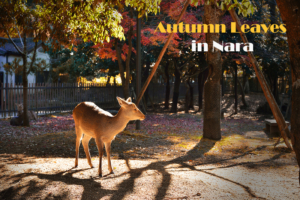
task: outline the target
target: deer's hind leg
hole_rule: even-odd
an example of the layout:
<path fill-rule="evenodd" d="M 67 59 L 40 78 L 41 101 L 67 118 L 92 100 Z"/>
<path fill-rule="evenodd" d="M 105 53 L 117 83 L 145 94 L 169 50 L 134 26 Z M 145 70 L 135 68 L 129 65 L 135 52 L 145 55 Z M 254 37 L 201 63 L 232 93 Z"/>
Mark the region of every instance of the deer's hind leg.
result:
<path fill-rule="evenodd" d="M 85 134 L 84 135 L 84 136 L 82 140 L 82 144 L 84 148 L 85 153 L 88 161 L 88 165 L 89 164 L 92 169 L 93 167 L 91 160 L 89 149 L 89 146 L 88 145 L 91 138 L 92 137 Z"/>
<path fill-rule="evenodd" d="M 76 152 L 75 167 L 79 166 L 78 165 L 79 149 L 80 144 L 82 137 L 83 133 L 81 129 L 80 128 L 75 126 L 76 134 Z"/>

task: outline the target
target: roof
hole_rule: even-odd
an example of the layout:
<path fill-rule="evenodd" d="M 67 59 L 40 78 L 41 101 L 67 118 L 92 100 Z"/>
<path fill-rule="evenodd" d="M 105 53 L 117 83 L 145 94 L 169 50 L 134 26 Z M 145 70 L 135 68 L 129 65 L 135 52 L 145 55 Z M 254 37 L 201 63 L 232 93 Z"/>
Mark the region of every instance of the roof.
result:
<path fill-rule="evenodd" d="M 0 55 L 10 54 L 14 55 L 18 55 L 21 56 L 21 55 L 14 46 L 12 42 L 7 38 L 0 37 Z M 35 43 L 33 40 L 33 38 L 27 38 L 27 53 L 29 53 L 34 50 L 34 47 Z M 20 38 L 13 38 L 14 43 L 22 50 L 23 50 L 23 46 L 20 40 Z M 39 47 L 42 43 L 42 41 L 39 41 L 38 44 Z"/>

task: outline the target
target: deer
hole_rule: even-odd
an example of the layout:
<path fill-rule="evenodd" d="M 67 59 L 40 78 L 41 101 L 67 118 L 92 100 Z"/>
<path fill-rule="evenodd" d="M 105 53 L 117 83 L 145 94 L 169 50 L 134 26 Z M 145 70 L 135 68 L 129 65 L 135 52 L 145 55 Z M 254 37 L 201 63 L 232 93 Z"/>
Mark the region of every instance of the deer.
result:
<path fill-rule="evenodd" d="M 33 118 L 33 120 L 37 120 L 38 118 L 37 114 L 33 111 L 28 110 L 27 113 L 27 115 L 31 121 Z M 18 116 L 23 116 L 23 108 L 24 110 L 23 105 L 22 103 L 20 104 L 15 103 L 16 106 L 18 111 Z"/>
<path fill-rule="evenodd" d="M 83 102 L 79 104 L 74 108 L 73 112 L 73 116 L 75 124 L 76 140 L 76 149 L 75 168 L 78 166 L 79 148 L 81 140 L 87 159 L 89 166 L 93 168 L 90 155 L 88 144 L 91 138 L 94 138 L 98 149 L 99 155 L 99 162 L 98 175 L 102 178 L 102 162 L 103 150 L 104 144 L 106 150 L 108 162 L 108 166 L 109 174 L 114 174 L 111 164 L 110 153 L 111 155 L 111 143 L 114 139 L 117 134 L 124 130 L 130 120 L 144 120 L 145 116 L 132 101 L 130 97 L 126 100 L 119 97 L 117 97 L 118 102 L 120 106 L 118 113 L 114 116 L 110 113 L 100 108 L 92 102 Z"/>

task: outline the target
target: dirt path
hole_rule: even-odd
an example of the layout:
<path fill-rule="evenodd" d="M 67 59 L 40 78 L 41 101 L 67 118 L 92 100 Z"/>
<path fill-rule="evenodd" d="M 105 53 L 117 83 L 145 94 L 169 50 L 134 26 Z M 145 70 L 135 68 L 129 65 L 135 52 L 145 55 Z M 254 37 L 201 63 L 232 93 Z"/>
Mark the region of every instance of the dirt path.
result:
<path fill-rule="evenodd" d="M 97 168 L 89 168 L 81 145 L 79 167 L 74 169 L 75 136 L 70 115 L 60 116 L 53 116 L 41 119 L 30 128 L 3 129 L 0 150 L 0 199 L 144 199 L 292 199 L 296 200 L 300 199 L 300 191 L 298 179 L 298 169 L 294 153 L 289 152 L 282 143 L 274 150 L 273 145 L 277 138 L 268 138 L 263 130 L 264 126 L 263 121 L 254 118 L 248 119 L 222 119 L 222 140 L 217 142 L 201 138 L 203 121 L 201 115 L 181 114 L 149 114 L 142 124 L 143 131 L 134 131 L 134 125 L 129 125 L 123 133 L 117 136 L 112 145 L 114 175 L 109 175 L 102 178 L 97 177 L 98 160 L 96 147 L 94 141 L 89 142 L 93 165 Z M 60 120 L 61 129 L 51 130 L 51 120 Z M 108 174 L 106 157 L 103 164 L 103 175 Z M 44 126 L 49 127 L 48 131 L 42 131 Z M 7 121 L 1 121 L 0 125 L 6 125 Z M 65 119 L 67 126 L 63 126 Z M 45 121 L 49 122 L 50 126 Z"/>

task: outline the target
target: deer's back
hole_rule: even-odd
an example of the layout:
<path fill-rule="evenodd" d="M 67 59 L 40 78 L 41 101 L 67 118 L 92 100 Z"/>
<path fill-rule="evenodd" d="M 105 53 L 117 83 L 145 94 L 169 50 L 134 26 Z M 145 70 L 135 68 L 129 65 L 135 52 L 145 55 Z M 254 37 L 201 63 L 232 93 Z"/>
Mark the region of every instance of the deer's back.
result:
<path fill-rule="evenodd" d="M 100 108 L 95 104 L 91 102 L 83 102 L 79 104 L 78 104 L 73 111 L 73 117 L 75 122 L 75 126 L 80 128 L 84 133 L 93 136 L 91 137 L 95 137 L 94 133 L 103 131 L 113 116 L 112 114 Z"/>

